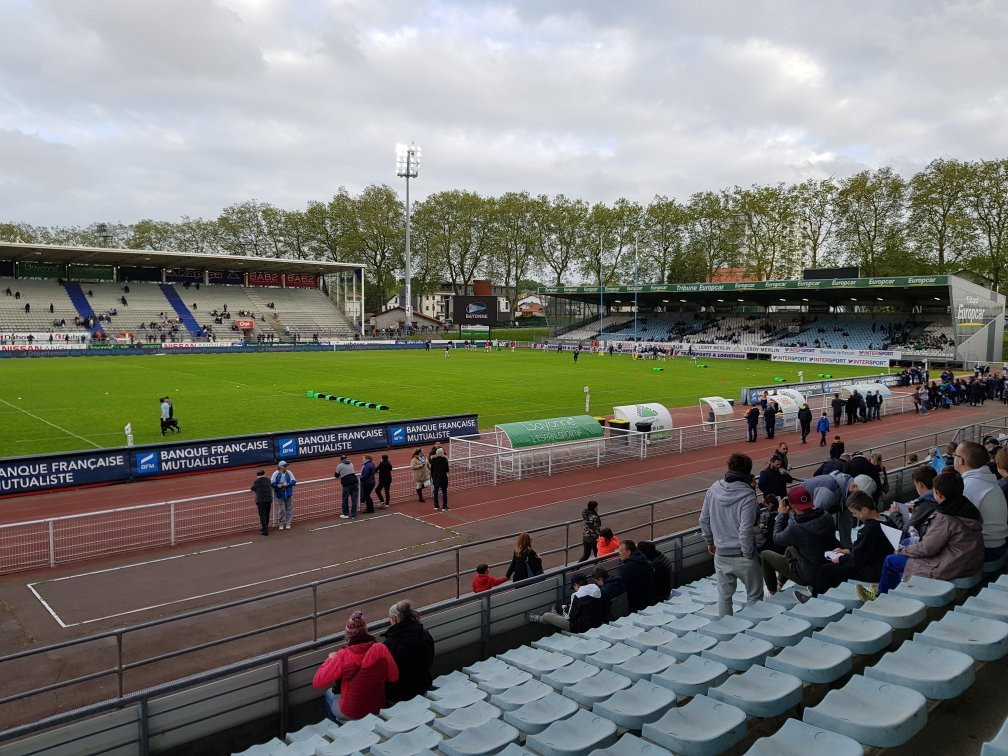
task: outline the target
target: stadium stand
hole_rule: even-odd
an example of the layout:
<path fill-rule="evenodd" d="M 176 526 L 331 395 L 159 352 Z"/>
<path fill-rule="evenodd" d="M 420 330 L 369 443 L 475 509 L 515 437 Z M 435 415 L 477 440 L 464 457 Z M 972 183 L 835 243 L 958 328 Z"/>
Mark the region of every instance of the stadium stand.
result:
<path fill-rule="evenodd" d="M 0 278 L 0 332 L 41 333 L 57 330 L 61 332 L 73 332 L 83 335 L 87 333 L 87 328 L 75 324 L 74 320 L 78 314 L 65 288 L 54 280 L 18 279 Z M 25 311 L 26 304 L 30 305 L 30 312 Z M 54 325 L 54 321 L 65 323 L 62 325 Z M 49 312 L 51 303 L 54 311 Z M 5 294 L 9 289 L 10 295 Z"/>
<path fill-rule="evenodd" d="M 351 338 L 360 330 L 340 312 L 322 291 L 309 289 L 268 289 L 251 287 L 245 290 L 255 312 L 266 317 L 269 324 L 271 314 L 282 332 L 291 335 L 297 334 L 300 338 L 310 338 L 316 334 L 321 338 Z"/>

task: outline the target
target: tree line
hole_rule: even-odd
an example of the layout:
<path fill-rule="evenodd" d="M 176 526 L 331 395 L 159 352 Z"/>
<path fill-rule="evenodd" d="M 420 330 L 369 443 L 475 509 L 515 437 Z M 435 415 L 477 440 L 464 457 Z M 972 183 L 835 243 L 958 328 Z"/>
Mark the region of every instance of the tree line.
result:
<path fill-rule="evenodd" d="M 1008 265 L 1008 159 L 969 162 L 938 159 L 907 180 L 888 167 L 862 171 L 844 179 L 823 179 L 697 192 L 684 201 L 657 194 L 647 205 L 621 198 L 608 205 L 570 197 L 511 192 L 494 197 L 466 190 L 441 191 L 413 204 L 411 219 L 411 252 L 415 292 L 431 292 L 450 280 L 457 292 L 476 279 L 487 278 L 507 288 L 514 302 L 520 290 L 537 282 L 548 284 L 676 283 L 706 280 L 719 268 L 736 267 L 755 280 L 799 277 L 803 268 L 856 265 L 868 276 L 939 274 L 968 269 L 984 277 L 999 290 Z M 8 241 L 259 256 L 361 263 L 368 269 L 368 309 L 379 309 L 397 290 L 403 275 L 405 250 L 405 206 L 396 189 L 387 185 L 371 185 L 354 195 L 342 187 L 328 202 L 312 201 L 304 210 L 286 210 L 255 199 L 232 205 L 212 219 L 182 217 L 179 221 L 145 219 L 129 224 L 88 227 L 40 227 L 19 223 L 0 223 L 0 240 Z"/>

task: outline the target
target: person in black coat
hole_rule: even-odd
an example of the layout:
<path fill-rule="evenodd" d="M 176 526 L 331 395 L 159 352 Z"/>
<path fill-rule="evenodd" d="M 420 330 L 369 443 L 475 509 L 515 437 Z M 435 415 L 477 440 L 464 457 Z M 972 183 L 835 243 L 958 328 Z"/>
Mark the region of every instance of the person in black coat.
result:
<path fill-rule="evenodd" d="M 758 405 L 754 405 L 746 412 L 745 417 L 747 425 L 747 442 L 757 442 L 757 430 L 760 413 Z"/>
<path fill-rule="evenodd" d="M 617 575 L 610 575 L 604 567 L 596 566 L 592 574 L 592 580 L 600 587 L 604 616 L 611 620 L 618 619 L 625 616 L 629 613 L 626 589 L 621 577 Z"/>
<path fill-rule="evenodd" d="M 542 561 L 531 545 L 531 536 L 527 533 L 520 533 L 517 539 L 510 566 L 507 571 L 505 577 L 510 578 L 517 582 L 542 573 Z"/>
<path fill-rule="evenodd" d="M 831 406 L 833 414 L 833 422 L 834 426 L 839 426 L 841 423 L 841 418 L 844 412 L 845 406 L 844 400 L 840 397 L 839 393 L 835 393 L 832 401 L 831 402 Z"/>
<path fill-rule="evenodd" d="M 392 479 L 393 466 L 389 461 L 387 454 L 383 454 L 381 461 L 376 467 L 378 482 L 375 492 L 379 502 L 379 507 L 384 508 L 388 508 L 390 503 L 390 490 Z"/>
<path fill-rule="evenodd" d="M 271 483 L 269 478 L 265 477 L 265 470 L 258 470 L 255 479 L 250 489 L 255 495 L 255 501 L 261 525 L 261 534 L 265 536 L 269 536 L 269 522 L 273 501 L 273 495 Z"/>
<path fill-rule="evenodd" d="M 881 469 L 874 464 L 861 452 L 857 452 L 845 465 L 843 472 L 854 478 L 861 474 L 869 476 L 875 484 L 875 490 L 872 496 L 877 505 L 883 492 L 883 487 L 881 477 Z"/>
<path fill-rule="evenodd" d="M 779 406 L 776 402 L 771 400 L 764 411 L 764 423 L 766 435 L 768 439 L 774 438 L 776 423 L 776 416 L 779 411 Z"/>
<path fill-rule="evenodd" d="M 647 540 L 638 544 L 638 549 L 648 560 L 651 565 L 654 576 L 654 603 L 665 601 L 671 596 L 674 567 L 671 561 L 665 554 L 658 550 L 654 543 Z"/>
<path fill-rule="evenodd" d="M 655 590 L 653 569 L 643 553 L 638 550 L 634 541 L 627 539 L 620 544 L 619 551 L 621 562 L 621 576 L 626 587 L 629 612 L 635 612 L 651 605 L 654 601 Z"/>
<path fill-rule="evenodd" d="M 763 495 L 770 494 L 776 496 L 779 501 L 787 497 L 787 484 L 793 481 L 792 476 L 783 469 L 783 462 L 780 457 L 775 456 L 770 459 L 770 464 L 760 473 L 758 481 L 758 488 Z"/>
<path fill-rule="evenodd" d="M 449 511 L 447 491 L 448 483 L 449 463 L 443 448 L 438 447 L 431 456 L 429 461 L 435 511 L 439 509 L 439 500 L 438 496 L 439 492 L 442 494 L 444 511 Z"/>
<path fill-rule="evenodd" d="M 386 684 L 386 698 L 393 702 L 409 700 L 430 690 L 432 686 L 432 669 L 435 652 L 434 642 L 429 632 L 425 630 L 418 615 L 413 609 L 410 601 L 404 600 L 392 605 L 389 616 L 390 626 L 384 635 L 384 643 L 395 661 L 399 671 L 398 681 Z"/>
<path fill-rule="evenodd" d="M 801 438 L 801 442 L 804 444 L 808 442 L 806 440 L 811 431 L 811 425 L 813 417 L 812 412 L 807 404 L 803 403 L 797 414 L 797 418 L 800 424 Z"/>
<path fill-rule="evenodd" d="M 855 390 L 845 402 L 845 411 L 847 423 L 849 425 L 853 425 L 857 419 L 857 415 L 860 403 L 859 394 Z"/>

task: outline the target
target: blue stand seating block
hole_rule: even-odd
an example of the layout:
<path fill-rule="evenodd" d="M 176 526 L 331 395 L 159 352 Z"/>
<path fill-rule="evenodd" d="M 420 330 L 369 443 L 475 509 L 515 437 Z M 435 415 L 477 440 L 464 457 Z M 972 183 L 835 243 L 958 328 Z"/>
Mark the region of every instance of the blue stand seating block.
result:
<path fill-rule="evenodd" d="M 812 725 L 847 736 L 864 745 L 886 748 L 895 747 L 906 743 L 924 727 L 927 717 L 927 701 L 921 694 L 914 690 L 882 681 L 871 679 L 855 674 L 843 688 L 829 691 L 821 703 L 804 711 L 803 720 Z"/>
<path fill-rule="evenodd" d="M 707 693 L 710 698 L 731 704 L 741 709 L 749 716 L 767 718 L 779 716 L 799 705 L 802 701 L 803 693 L 803 685 L 800 679 L 784 672 L 772 670 L 760 665 L 754 665 L 741 674 L 730 677 L 719 686 L 711 688 Z"/>
<path fill-rule="evenodd" d="M 744 634 L 740 634 L 728 640 L 722 641 L 715 646 L 702 652 L 702 657 L 720 662 L 730 669 L 738 671 L 745 671 L 755 664 L 763 664 L 767 657 L 773 650 L 773 646 L 770 642 Z"/>
<path fill-rule="evenodd" d="M 679 638 L 681 634 L 673 632 L 667 628 L 653 628 L 653 629 L 645 631 L 634 637 L 623 642 L 627 645 L 642 650 L 654 649 L 674 639 Z"/>
<path fill-rule="evenodd" d="M 611 671 L 627 677 L 633 681 L 644 680 L 650 680 L 651 676 L 664 671 L 670 666 L 675 663 L 675 659 L 669 655 L 653 650 L 648 650 L 635 657 L 612 667 Z"/>
<path fill-rule="evenodd" d="M 516 687 L 490 697 L 490 703 L 504 711 L 510 711 L 532 702 L 543 698 L 554 690 L 551 686 L 537 680 L 531 680 Z"/>
<path fill-rule="evenodd" d="M 656 745 L 643 740 L 628 732 L 613 745 L 607 748 L 594 750 L 589 756 L 673 756 L 669 751 Z"/>
<path fill-rule="evenodd" d="M 903 630 L 915 628 L 926 620 L 927 608 L 922 602 L 912 598 L 905 598 L 898 594 L 890 592 L 879 596 L 875 599 L 867 602 L 861 607 L 853 611 L 854 615 L 878 620 L 886 623 L 897 630 Z"/>
<path fill-rule="evenodd" d="M 831 623 L 821 630 L 812 633 L 812 639 L 841 646 L 849 649 L 854 655 L 874 655 L 892 643 L 892 627 L 886 623 L 873 619 L 851 615 L 846 615 L 840 619 Z"/>
<path fill-rule="evenodd" d="M 622 675 L 617 674 L 609 670 L 603 670 L 598 674 L 563 689 L 563 696 L 575 701 L 583 706 L 588 707 L 597 702 L 609 697 L 616 692 L 628 688 L 632 684 L 630 679 Z"/>
<path fill-rule="evenodd" d="M 615 693 L 607 699 L 595 703 L 592 708 L 593 712 L 613 722 L 622 728 L 639 732 L 645 723 L 655 721 L 676 705 L 677 695 L 669 689 L 646 680 L 639 680 L 629 688 Z"/>
<path fill-rule="evenodd" d="M 503 721 L 495 720 L 461 732 L 455 737 L 443 740 L 438 747 L 441 753 L 451 756 L 486 756 L 497 753 L 517 756 L 528 752 L 516 745 L 520 737 L 519 731 Z"/>
<path fill-rule="evenodd" d="M 446 737 L 453 737 L 464 731 L 501 718 L 501 710 L 484 701 L 479 701 L 470 706 L 456 710 L 444 717 L 439 718 L 433 721 L 432 726 Z"/>
<path fill-rule="evenodd" d="M 545 756 L 587 756 L 594 750 L 608 747 L 616 743 L 618 736 L 616 724 L 608 720 L 580 709 L 573 717 L 553 723 L 540 733 L 527 737 L 527 747 Z"/>
<path fill-rule="evenodd" d="M 819 629 L 824 627 L 831 622 L 838 620 L 846 613 L 844 606 L 821 598 L 811 598 L 804 604 L 797 604 L 786 612 L 787 614 L 807 621 L 815 628 Z"/>
<path fill-rule="evenodd" d="M 669 689 L 681 696 L 693 696 L 706 693 L 709 688 L 723 682 L 730 674 L 728 667 L 722 663 L 697 656 L 690 656 L 685 661 L 673 665 L 661 673 L 652 675 L 651 681 Z"/>
<path fill-rule="evenodd" d="M 700 635 L 694 632 L 688 632 L 679 637 L 668 642 L 657 648 L 659 652 L 667 654 L 682 662 L 693 656 L 700 654 L 704 650 L 712 647 L 718 643 L 713 637 Z"/>
<path fill-rule="evenodd" d="M 538 733 L 555 721 L 569 717 L 576 713 L 579 707 L 576 702 L 556 693 L 550 693 L 549 695 L 511 711 L 504 712 L 503 717 L 504 721 L 513 726 L 526 735 Z"/>
<path fill-rule="evenodd" d="M 863 748 L 858 742 L 850 738 L 806 723 L 791 717 L 773 736 L 761 738 L 746 752 L 746 756 L 811 756 L 821 754 L 832 756 L 863 756 Z"/>
<path fill-rule="evenodd" d="M 437 749 L 443 739 L 441 735 L 425 725 L 421 726 L 407 733 L 400 733 L 382 743 L 371 746 L 370 753 L 374 756 L 413 756 L 422 750 Z"/>
<path fill-rule="evenodd" d="M 940 580 L 914 575 L 905 582 L 901 582 L 894 591 L 895 594 L 919 600 L 929 608 L 940 608 L 953 604 L 956 597 L 956 589 L 954 584 L 948 581 Z"/>
<path fill-rule="evenodd" d="M 795 645 L 803 639 L 811 635 L 813 626 L 805 620 L 781 614 L 770 618 L 745 631 L 746 634 L 769 642 L 774 646 L 778 648 Z"/>
<path fill-rule="evenodd" d="M 753 627 L 753 623 L 733 616 L 727 616 L 712 620 L 706 625 L 698 629 L 697 632 L 702 635 L 708 635 L 719 641 L 726 641 L 734 637 L 748 629 Z"/>
<path fill-rule="evenodd" d="M 603 669 L 611 669 L 615 665 L 620 664 L 640 655 L 640 649 L 631 646 L 624 643 L 615 643 L 609 647 L 589 656 L 584 659 L 587 663 L 597 666 Z"/>
<path fill-rule="evenodd" d="M 975 616 L 959 611 L 958 607 L 954 611 L 946 613 L 942 619 L 931 623 L 922 631 L 914 635 L 915 641 L 963 652 L 977 661 L 992 661 L 1002 658 L 1008 651 L 1008 624 L 995 620 Z"/>
<path fill-rule="evenodd" d="M 930 699 L 943 700 L 956 698 L 972 685 L 975 680 L 974 661 L 971 657 L 958 651 L 906 641 L 897 650 L 883 655 L 877 663 L 863 671 L 866 677 L 885 681 L 913 689 Z"/>
<path fill-rule="evenodd" d="M 675 753 L 690 756 L 716 756 L 740 742 L 746 735 L 746 713 L 736 707 L 716 701 L 704 695 L 697 695 L 685 706 L 671 709 L 656 722 L 644 724 L 642 731 L 643 737 L 666 748 Z"/>
<path fill-rule="evenodd" d="M 765 665 L 769 668 L 790 674 L 808 684 L 826 684 L 834 682 L 850 672 L 853 666 L 853 656 L 851 651 L 846 647 L 807 637 L 793 647 L 785 648 L 776 655 L 766 659 Z"/>

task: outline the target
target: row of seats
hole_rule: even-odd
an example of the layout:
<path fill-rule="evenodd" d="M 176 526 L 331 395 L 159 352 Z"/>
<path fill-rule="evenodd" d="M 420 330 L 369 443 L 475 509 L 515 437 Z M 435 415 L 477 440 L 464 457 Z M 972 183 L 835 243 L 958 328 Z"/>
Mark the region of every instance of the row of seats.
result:
<path fill-rule="evenodd" d="M 711 756 L 742 743 L 753 726 L 774 733 L 753 742 L 748 754 L 861 754 L 864 747 L 894 747 L 909 741 L 926 724 L 929 702 L 956 698 L 974 683 L 976 665 L 1008 655 L 1008 576 L 1003 576 L 957 605 L 957 595 L 978 585 L 980 577 L 950 582 L 913 577 L 894 592 L 862 605 L 852 581 L 801 604 L 791 588 L 748 607 L 740 589 L 734 616 L 718 618 L 716 583 L 708 577 L 688 585 L 670 600 L 582 634 L 557 633 L 438 678 L 433 691 L 346 725 L 322 722 L 245 751 L 250 756 L 282 754 L 409 756 L 439 752 L 448 756 L 537 753 L 546 756 L 658 756 L 669 752 Z M 822 699 L 793 716 L 807 700 L 816 700 L 823 687 L 830 688 Z"/>

